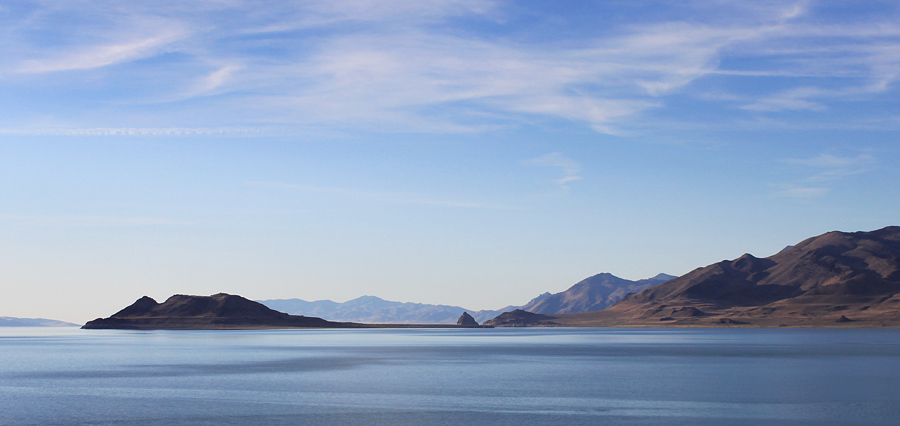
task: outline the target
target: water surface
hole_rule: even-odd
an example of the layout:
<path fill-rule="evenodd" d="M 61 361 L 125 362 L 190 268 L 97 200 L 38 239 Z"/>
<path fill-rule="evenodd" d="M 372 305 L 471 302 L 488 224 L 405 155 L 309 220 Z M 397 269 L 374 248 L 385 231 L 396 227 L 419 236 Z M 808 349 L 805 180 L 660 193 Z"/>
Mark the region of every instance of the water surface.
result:
<path fill-rule="evenodd" d="M 18 328 L 0 330 L 0 425 L 627 425 L 693 424 L 700 425 L 900 425 L 900 329 L 426 329 L 186 331 L 142 331 Z"/>

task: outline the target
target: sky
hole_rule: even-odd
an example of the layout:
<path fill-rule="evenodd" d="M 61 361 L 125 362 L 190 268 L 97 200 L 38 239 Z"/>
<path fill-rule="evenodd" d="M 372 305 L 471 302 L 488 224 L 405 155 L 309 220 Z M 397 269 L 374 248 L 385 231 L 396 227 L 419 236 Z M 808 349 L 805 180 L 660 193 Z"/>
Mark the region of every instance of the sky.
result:
<path fill-rule="evenodd" d="M 747 252 L 762 258 L 807 238 L 832 230 L 866 231 L 900 223 L 900 3 L 894 1 L 506 1 L 470 0 L 242 1 L 0 0 L 0 316 L 52 318 L 80 323 L 112 314 L 145 294 L 161 301 L 174 294 L 234 293 L 253 299 L 293 298 L 344 301 L 370 294 L 390 300 L 491 309 L 523 304 L 544 291 L 559 292 L 586 277 L 605 271 L 626 279 L 678 274 Z"/>

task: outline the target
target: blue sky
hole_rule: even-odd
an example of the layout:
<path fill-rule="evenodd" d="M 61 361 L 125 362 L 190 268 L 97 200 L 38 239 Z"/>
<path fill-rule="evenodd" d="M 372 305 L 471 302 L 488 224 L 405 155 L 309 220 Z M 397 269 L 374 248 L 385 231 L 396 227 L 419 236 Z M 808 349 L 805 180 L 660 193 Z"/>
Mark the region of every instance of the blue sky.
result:
<path fill-rule="evenodd" d="M 84 321 L 109 314 L 145 294 L 161 300 L 174 293 L 205 294 L 227 291 L 256 299 L 289 298 L 346 300 L 367 294 L 389 299 L 489 309 L 522 303 L 544 291 L 558 291 L 601 271 L 636 280 L 663 272 L 677 275 L 746 252 L 765 257 L 792 243 L 831 230 L 858 231 L 900 224 L 900 140 L 900 3 L 844 1 L 572 2 L 444 0 L 427 2 L 373 1 L 250 2 L 237 0 L 144 2 L 55 0 L 0 2 L 0 263 L 4 272 L 0 315 Z"/>

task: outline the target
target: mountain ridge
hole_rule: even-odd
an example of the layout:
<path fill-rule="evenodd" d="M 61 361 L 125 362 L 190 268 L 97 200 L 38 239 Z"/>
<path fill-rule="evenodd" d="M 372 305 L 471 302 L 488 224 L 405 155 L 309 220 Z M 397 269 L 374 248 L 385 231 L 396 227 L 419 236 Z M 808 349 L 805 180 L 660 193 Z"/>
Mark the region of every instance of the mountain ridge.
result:
<path fill-rule="evenodd" d="M 456 324 L 463 312 L 467 312 L 479 323 L 492 318 L 505 311 L 518 308 L 521 306 L 507 306 L 498 310 L 473 310 L 451 305 L 437 305 L 409 302 L 399 302 L 382 299 L 376 296 L 365 295 L 342 303 L 329 300 L 307 301 L 298 298 L 286 299 L 269 299 L 257 301 L 270 308 L 288 313 L 297 315 L 301 314 L 324 317 L 336 321 L 343 321 L 365 323 L 398 324 Z"/>
<path fill-rule="evenodd" d="M 758 258 L 749 254 L 701 267 L 665 283 L 625 297 L 618 303 L 602 311 L 577 314 L 545 315 L 530 320 L 536 325 L 602 326 L 657 326 L 666 325 L 689 326 L 756 326 L 859 327 L 900 326 L 900 227 L 891 226 L 872 231 L 846 232 L 834 231 L 806 239 L 767 258 Z M 486 322 L 486 325 L 503 326 L 507 322 L 525 321 L 522 317 L 509 316 Z"/>
<path fill-rule="evenodd" d="M 388 324 L 456 324 L 461 314 L 466 312 L 480 323 L 489 320 L 503 313 L 517 309 L 529 310 L 535 307 L 542 309 L 539 313 L 546 313 L 549 305 L 546 301 L 569 295 L 568 303 L 573 304 L 569 291 L 583 283 L 591 283 L 592 277 L 609 276 L 622 281 L 623 285 L 621 290 L 611 289 L 605 297 L 612 297 L 616 301 L 631 292 L 638 291 L 675 277 L 661 273 L 651 278 L 635 281 L 625 280 L 608 273 L 601 273 L 580 281 L 565 291 L 554 294 L 546 292 L 532 299 L 524 305 L 510 305 L 497 310 L 473 310 L 451 305 L 438 305 L 421 303 L 389 301 L 376 296 L 366 295 L 344 302 L 336 302 L 329 300 L 308 301 L 297 298 L 256 300 L 269 308 L 295 315 L 307 315 L 321 317 L 336 321 Z M 607 302 L 598 302 L 593 300 L 582 304 L 589 308 L 601 309 L 612 304 Z M 600 303 L 603 308 L 596 308 Z"/>
<path fill-rule="evenodd" d="M 669 280 L 676 277 L 665 274 L 659 274 L 651 278 L 634 281 L 620 278 L 610 273 L 600 273 L 584 279 L 562 292 L 550 295 L 546 293 L 525 305 L 521 310 L 539 314 L 561 314 L 586 312 L 603 310 L 616 303 L 629 294 L 636 293 Z"/>

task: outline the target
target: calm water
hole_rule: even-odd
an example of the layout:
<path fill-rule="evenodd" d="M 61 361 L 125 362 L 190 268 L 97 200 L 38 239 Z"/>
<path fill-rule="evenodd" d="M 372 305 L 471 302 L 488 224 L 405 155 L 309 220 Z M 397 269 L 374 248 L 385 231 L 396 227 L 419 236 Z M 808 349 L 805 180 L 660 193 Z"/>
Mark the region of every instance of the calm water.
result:
<path fill-rule="evenodd" d="M 900 425 L 900 330 L 612 329 L 337 330 L 213 331 L 165 331 L 143 332 L 61 329 L 0 329 L 0 425 L 550 425 Z"/>

